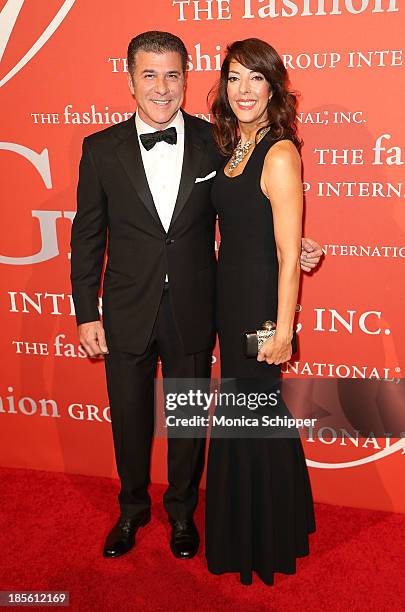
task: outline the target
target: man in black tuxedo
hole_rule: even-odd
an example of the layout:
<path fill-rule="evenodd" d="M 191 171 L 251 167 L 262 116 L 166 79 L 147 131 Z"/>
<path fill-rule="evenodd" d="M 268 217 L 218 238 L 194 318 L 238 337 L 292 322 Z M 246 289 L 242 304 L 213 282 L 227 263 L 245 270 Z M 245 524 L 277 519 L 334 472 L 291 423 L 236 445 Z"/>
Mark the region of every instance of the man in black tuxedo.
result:
<path fill-rule="evenodd" d="M 107 538 L 103 556 L 116 557 L 128 552 L 134 544 L 137 529 L 150 521 L 150 498 L 148 492 L 151 444 L 154 426 L 154 379 L 159 355 L 164 378 L 210 378 L 211 352 L 215 341 L 214 312 L 215 270 L 216 262 L 214 248 L 215 214 L 210 204 L 210 188 L 221 158 L 213 143 L 211 125 L 182 111 L 187 54 L 184 44 L 177 36 L 163 32 L 146 32 L 134 38 L 128 48 L 129 87 L 137 103 L 137 111 L 129 120 L 84 138 L 78 188 L 78 206 L 72 229 L 72 286 L 80 341 L 90 357 L 104 356 L 117 467 L 121 483 L 119 498 L 121 516 Z M 193 519 L 204 462 L 205 441 L 201 439 L 168 438 L 168 487 L 163 499 L 172 528 L 171 549 L 177 558 L 192 558 L 197 551 L 199 538 Z M 98 313 L 98 297 L 106 248 L 108 257 L 103 284 L 103 324 Z M 317 263 L 320 253 L 307 241 L 307 266 Z"/>

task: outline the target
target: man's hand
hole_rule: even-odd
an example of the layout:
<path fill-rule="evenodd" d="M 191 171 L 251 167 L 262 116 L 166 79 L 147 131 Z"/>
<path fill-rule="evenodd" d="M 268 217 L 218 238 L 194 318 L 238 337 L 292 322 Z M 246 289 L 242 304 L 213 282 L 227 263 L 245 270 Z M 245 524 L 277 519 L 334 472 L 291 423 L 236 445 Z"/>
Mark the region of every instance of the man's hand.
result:
<path fill-rule="evenodd" d="M 300 261 L 301 265 L 301 269 L 306 272 L 309 272 L 315 268 L 319 263 L 320 259 L 322 255 L 322 251 L 321 247 L 318 243 L 311 239 L 307 238 L 302 238 L 301 247 L 301 256 Z"/>
<path fill-rule="evenodd" d="M 79 340 L 89 357 L 97 359 L 103 358 L 105 354 L 108 354 L 108 348 L 106 343 L 104 329 L 101 321 L 86 322 L 78 326 Z"/>

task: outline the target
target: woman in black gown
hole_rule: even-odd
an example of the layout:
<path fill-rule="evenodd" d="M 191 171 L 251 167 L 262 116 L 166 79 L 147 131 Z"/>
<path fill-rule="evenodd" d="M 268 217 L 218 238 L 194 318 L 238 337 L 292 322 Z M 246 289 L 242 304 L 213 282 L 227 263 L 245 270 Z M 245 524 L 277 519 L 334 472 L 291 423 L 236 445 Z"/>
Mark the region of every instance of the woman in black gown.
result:
<path fill-rule="evenodd" d="M 220 345 L 222 378 L 236 379 L 239 385 L 249 381 L 249 388 L 277 385 L 280 377 L 280 364 L 290 359 L 294 318 L 299 284 L 302 217 L 302 194 L 300 141 L 296 133 L 296 97 L 288 91 L 286 70 L 279 55 L 270 45 L 257 39 L 248 39 L 230 44 L 222 67 L 220 81 L 213 104 L 217 144 L 229 160 L 217 174 L 213 187 L 212 198 L 218 213 L 221 237 L 218 266 L 217 322 Z M 295 574 L 296 558 L 309 554 L 308 534 L 315 531 L 312 494 L 300 437 L 212 438 L 209 449 L 206 500 L 206 553 L 209 570 L 214 573 L 238 572 L 242 583 L 251 584 L 254 570 L 266 584 L 273 584 L 274 572 Z M 244 333 L 256 329 L 267 319 L 277 321 L 277 332 L 263 346 L 257 359 L 245 358 L 241 339 Z M 277 412 L 290 415 L 280 397 Z"/>

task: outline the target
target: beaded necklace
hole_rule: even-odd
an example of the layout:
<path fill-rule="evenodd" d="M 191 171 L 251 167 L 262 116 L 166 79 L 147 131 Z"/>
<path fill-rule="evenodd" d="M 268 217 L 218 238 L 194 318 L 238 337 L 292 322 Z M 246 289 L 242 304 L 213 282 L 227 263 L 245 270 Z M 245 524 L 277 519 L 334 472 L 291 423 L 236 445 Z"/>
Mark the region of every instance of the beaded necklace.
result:
<path fill-rule="evenodd" d="M 271 127 L 265 127 L 260 130 L 257 134 L 257 138 L 254 140 L 250 140 L 245 142 L 243 146 L 240 139 L 235 148 L 229 163 L 228 169 L 228 173 L 231 175 L 235 169 L 244 159 L 247 155 L 250 149 L 253 144 L 258 144 L 263 137 L 267 134 Z"/>

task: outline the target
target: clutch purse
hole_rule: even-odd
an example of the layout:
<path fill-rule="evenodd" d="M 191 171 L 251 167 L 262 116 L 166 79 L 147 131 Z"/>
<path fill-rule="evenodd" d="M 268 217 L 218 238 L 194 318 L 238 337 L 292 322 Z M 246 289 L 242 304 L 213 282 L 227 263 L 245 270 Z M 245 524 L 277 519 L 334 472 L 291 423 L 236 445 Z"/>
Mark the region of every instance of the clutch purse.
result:
<path fill-rule="evenodd" d="M 250 332 L 244 333 L 244 352 L 246 357 L 257 357 L 259 351 L 265 341 L 266 341 L 274 335 L 276 330 L 276 323 L 269 320 L 263 323 L 261 329 Z M 296 333 L 294 330 L 292 341 L 292 353 L 297 352 Z"/>

